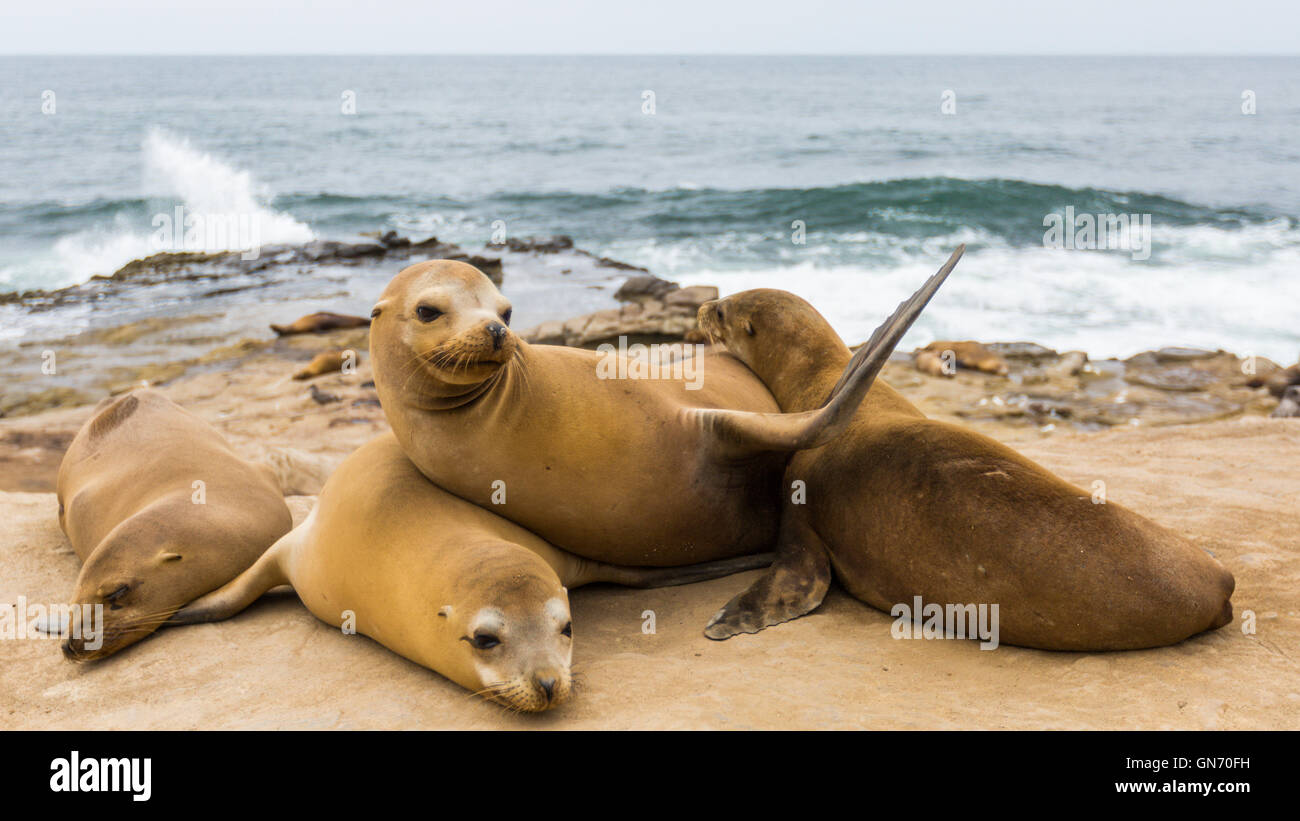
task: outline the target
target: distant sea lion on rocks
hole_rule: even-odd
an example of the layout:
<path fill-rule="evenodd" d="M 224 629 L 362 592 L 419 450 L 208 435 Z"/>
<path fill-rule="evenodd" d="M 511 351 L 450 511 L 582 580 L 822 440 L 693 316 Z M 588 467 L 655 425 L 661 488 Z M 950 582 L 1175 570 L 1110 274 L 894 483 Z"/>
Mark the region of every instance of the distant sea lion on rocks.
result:
<path fill-rule="evenodd" d="M 322 621 L 339 627 L 351 618 L 356 631 L 465 687 L 516 710 L 540 711 L 560 704 L 570 696 L 572 636 L 567 589 L 598 581 L 646 588 L 700 581 L 767 565 L 771 555 L 748 556 L 709 564 L 663 569 L 619 567 L 586 560 L 560 550 L 496 514 L 447 493 L 426 479 L 405 456 L 391 432 L 376 438 L 350 455 L 328 479 L 310 516 L 235 580 L 179 611 L 173 625 L 221 620 L 241 611 L 271 587 L 290 583 L 309 610 Z"/>
<path fill-rule="evenodd" d="M 785 476 L 787 493 L 794 482 L 802 483 L 802 505 L 793 493 L 785 502 L 777 560 L 762 578 L 727 604 L 706 628 L 706 636 L 721 639 L 793 619 L 819 606 L 833 574 L 856 598 L 887 612 L 918 597 L 944 608 L 997 604 L 1001 643 L 1060 650 L 1117 650 L 1163 646 L 1231 622 L 1234 576 L 1202 549 L 1125 508 L 1071 485 L 1001 443 L 961 426 L 929 419 L 883 382 L 875 382 L 844 435 L 823 446 L 793 455 Z M 876 340 L 853 355 L 814 307 L 786 291 L 750 290 L 700 307 L 701 329 L 725 345 L 760 376 L 788 414 L 813 409 L 841 389 L 842 376 Z"/>
<path fill-rule="evenodd" d="M 557 546 L 587 558 L 625 565 L 672 567 L 768 550 L 775 539 L 779 510 L 778 483 L 789 452 L 827 441 L 842 431 L 869 384 L 855 378 L 827 407 L 810 413 L 782 414 L 767 390 L 748 368 L 726 352 L 711 351 L 686 359 L 701 377 L 696 384 L 679 372 L 656 378 L 620 378 L 629 358 L 603 352 L 522 342 L 508 328 L 511 304 L 480 271 L 467 264 L 446 260 L 420 263 L 404 269 L 388 284 L 372 314 L 370 352 L 377 392 L 394 433 L 417 468 L 441 487 L 509 518 Z M 959 257 L 960 251 L 886 322 L 871 361 L 887 356 Z M 502 495 L 506 503 L 493 506 L 493 494 Z"/>
<path fill-rule="evenodd" d="M 303 368 L 293 375 L 294 380 L 302 381 L 326 374 L 341 371 L 349 360 L 355 365 L 357 361 L 357 355 L 355 351 L 347 350 L 335 350 L 319 353 Z"/>
<path fill-rule="evenodd" d="M 973 341 L 935 341 L 915 352 L 915 365 L 918 370 L 934 376 L 953 377 L 957 367 L 966 368 L 997 375 L 1006 375 L 1010 369 L 1003 358 L 981 343 Z"/>
<path fill-rule="evenodd" d="M 333 330 L 368 326 L 371 322 L 368 318 L 322 311 L 303 316 L 287 326 L 271 324 L 270 328 L 278 335 L 283 336 L 310 333 L 321 333 Z"/>
<path fill-rule="evenodd" d="M 102 658 L 148 636 L 180 607 L 236 577 L 293 525 L 271 468 L 246 462 L 237 456 L 215 429 L 153 390 L 138 390 L 102 403 L 72 441 L 61 463 L 56 485 L 60 525 L 83 563 L 71 603 L 103 606 L 102 645 L 87 636 L 95 625 L 81 624 L 82 607 L 72 609 L 71 636 L 64 644 L 64 654 L 76 661 Z"/>

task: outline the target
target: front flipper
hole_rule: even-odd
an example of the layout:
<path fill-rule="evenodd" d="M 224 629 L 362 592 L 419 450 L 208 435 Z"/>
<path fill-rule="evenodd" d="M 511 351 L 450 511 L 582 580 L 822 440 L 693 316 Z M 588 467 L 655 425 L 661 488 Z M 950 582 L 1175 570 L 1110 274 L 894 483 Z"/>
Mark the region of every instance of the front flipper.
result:
<path fill-rule="evenodd" d="M 283 560 L 293 548 L 308 532 L 308 522 L 304 523 L 284 536 L 264 552 L 255 563 L 227 584 L 194 600 L 177 611 L 164 625 L 169 626 L 204 623 L 225 620 L 242 611 L 267 591 L 290 581 L 283 567 Z"/>
<path fill-rule="evenodd" d="M 806 614 L 820 605 L 829 587 L 832 575 L 828 552 L 823 542 L 809 526 L 786 519 L 782 526 L 782 536 L 777 559 L 765 574 L 746 590 L 732 599 L 711 619 L 704 632 L 709 639 L 724 640 L 740 633 L 756 633 L 767 627 L 794 619 Z"/>
<path fill-rule="evenodd" d="M 793 451 L 819 447 L 836 438 L 846 427 L 879 372 L 897 345 L 960 259 L 966 246 L 960 245 L 943 266 L 910 297 L 902 303 L 855 354 L 823 407 L 814 411 L 781 414 L 759 413 L 719 409 L 690 409 L 685 412 L 715 438 L 726 452 L 741 455 L 767 451 Z"/>

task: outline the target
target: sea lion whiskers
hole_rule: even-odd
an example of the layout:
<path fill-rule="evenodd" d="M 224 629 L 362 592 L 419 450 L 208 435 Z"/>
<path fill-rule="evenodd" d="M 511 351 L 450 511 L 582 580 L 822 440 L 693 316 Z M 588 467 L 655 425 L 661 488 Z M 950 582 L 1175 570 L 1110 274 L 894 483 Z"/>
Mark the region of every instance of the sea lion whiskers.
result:
<path fill-rule="evenodd" d="M 101 657 L 100 650 L 105 647 L 111 647 L 121 638 L 139 633 L 150 634 L 167 622 L 181 608 L 178 606 L 137 617 L 128 622 L 112 627 L 101 625 L 100 648 L 89 651 L 72 646 L 70 638 L 64 642 L 64 654 L 68 659 L 77 663 L 83 663 L 95 660 Z M 83 628 L 83 641 L 85 637 Z"/>
<path fill-rule="evenodd" d="M 470 694 L 469 697 L 481 697 L 504 708 L 512 713 L 535 712 L 539 711 L 538 707 L 533 706 L 535 699 L 531 691 L 517 676 L 516 678 L 494 682 L 480 690 Z M 527 694 L 529 699 L 521 702 L 519 695 Z"/>

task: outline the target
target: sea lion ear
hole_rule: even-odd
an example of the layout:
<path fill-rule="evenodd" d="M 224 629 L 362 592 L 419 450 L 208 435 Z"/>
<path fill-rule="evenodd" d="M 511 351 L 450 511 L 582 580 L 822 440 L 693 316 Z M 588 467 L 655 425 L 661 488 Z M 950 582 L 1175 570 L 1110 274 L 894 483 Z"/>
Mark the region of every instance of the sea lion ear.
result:
<path fill-rule="evenodd" d="M 369 316 L 373 319 L 379 316 L 382 311 L 388 304 L 388 300 L 380 300 L 372 309 Z"/>
<path fill-rule="evenodd" d="M 746 319 L 743 324 L 744 329 L 747 334 L 751 336 L 755 336 L 755 330 L 753 325 L 750 320 Z"/>
<path fill-rule="evenodd" d="M 157 555 L 159 562 L 163 563 L 180 560 L 182 559 L 182 555 L 178 553 L 162 550 Z"/>
<path fill-rule="evenodd" d="M 449 617 L 453 609 L 451 605 L 444 605 L 438 612 L 438 616 L 445 618 Z"/>

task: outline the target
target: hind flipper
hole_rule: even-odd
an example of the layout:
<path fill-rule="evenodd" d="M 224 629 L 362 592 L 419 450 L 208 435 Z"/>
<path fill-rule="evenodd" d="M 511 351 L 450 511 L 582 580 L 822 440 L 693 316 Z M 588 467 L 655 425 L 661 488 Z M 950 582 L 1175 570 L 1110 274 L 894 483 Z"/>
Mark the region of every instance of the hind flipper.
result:
<path fill-rule="evenodd" d="M 832 575 L 828 552 L 824 543 L 809 526 L 787 518 L 783 523 L 777 558 L 765 574 L 744 591 L 733 598 L 711 619 L 704 632 L 707 637 L 716 640 L 724 640 L 740 633 L 756 633 L 767 627 L 800 617 L 819 606 L 828 590 Z"/>
<path fill-rule="evenodd" d="M 836 438 L 845 428 L 888 358 L 964 253 L 965 245 L 960 245 L 943 266 L 893 312 L 854 355 L 823 407 L 813 411 L 780 414 L 747 412 L 721 409 L 690 409 L 684 412 L 714 438 L 726 453 L 743 455 L 766 451 L 792 451 L 819 447 Z"/>

